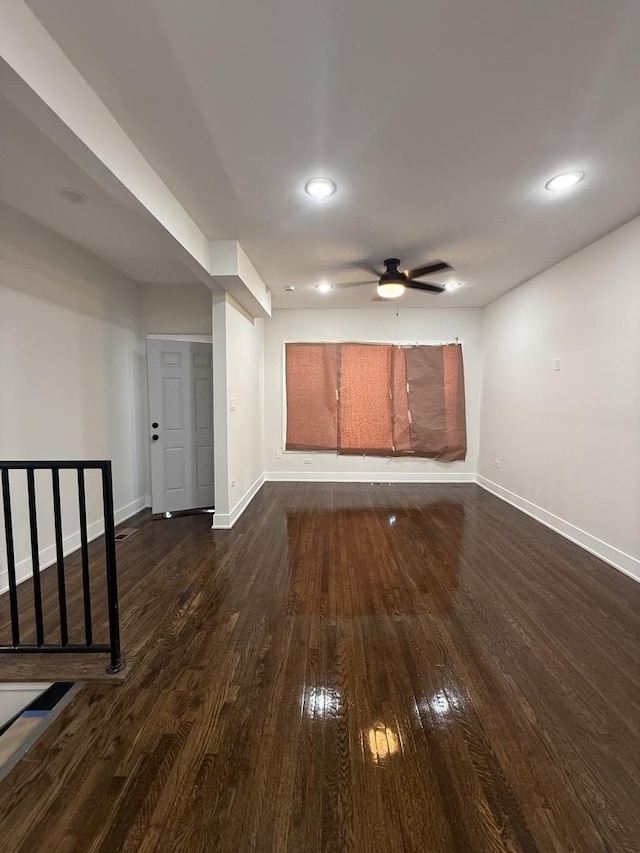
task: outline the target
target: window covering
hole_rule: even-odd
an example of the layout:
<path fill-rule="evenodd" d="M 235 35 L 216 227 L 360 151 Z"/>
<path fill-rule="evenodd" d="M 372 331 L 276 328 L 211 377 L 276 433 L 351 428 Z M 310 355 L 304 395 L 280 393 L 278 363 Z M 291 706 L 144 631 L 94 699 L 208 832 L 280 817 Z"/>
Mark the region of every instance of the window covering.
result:
<path fill-rule="evenodd" d="M 391 344 L 347 343 L 286 343 L 286 450 L 329 450 L 344 454 L 420 456 L 449 461 L 463 460 L 466 455 L 465 399 L 462 348 L 460 344 L 403 346 Z"/>
<path fill-rule="evenodd" d="M 338 344 L 286 344 L 286 394 L 287 416 L 286 449 L 291 450 L 337 450 L 337 368 Z"/>

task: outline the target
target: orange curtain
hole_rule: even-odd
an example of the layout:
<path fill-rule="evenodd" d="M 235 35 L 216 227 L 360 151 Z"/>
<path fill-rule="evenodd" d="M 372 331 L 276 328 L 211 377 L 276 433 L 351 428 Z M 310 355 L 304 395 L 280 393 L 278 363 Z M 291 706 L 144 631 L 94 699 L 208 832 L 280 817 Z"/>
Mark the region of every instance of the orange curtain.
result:
<path fill-rule="evenodd" d="M 466 455 L 465 405 L 462 348 L 456 344 L 436 346 L 405 346 L 351 343 L 337 344 L 298 344 L 286 344 L 286 385 L 287 419 L 286 448 L 290 450 L 334 450 L 341 454 L 421 456 L 449 461 L 463 460 Z"/>
<path fill-rule="evenodd" d="M 337 370 L 338 346 L 334 344 L 323 344 L 291 343 L 286 345 L 286 397 L 287 413 L 286 450 L 334 450 L 338 447 L 337 434 Z"/>
<path fill-rule="evenodd" d="M 341 454 L 368 454 L 377 455 L 388 452 L 393 443 L 390 387 L 391 381 L 391 360 L 392 346 L 357 344 L 342 344 L 340 348 L 339 367 L 338 421 L 339 427 L 337 448 Z"/>

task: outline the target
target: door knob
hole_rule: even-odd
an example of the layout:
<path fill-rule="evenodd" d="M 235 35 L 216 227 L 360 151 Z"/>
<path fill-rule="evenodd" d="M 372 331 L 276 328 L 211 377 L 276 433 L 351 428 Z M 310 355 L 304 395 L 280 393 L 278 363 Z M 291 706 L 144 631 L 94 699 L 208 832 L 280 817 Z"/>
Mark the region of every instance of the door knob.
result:
<path fill-rule="evenodd" d="M 152 424 L 152 428 L 155 429 L 157 429 L 159 425 L 157 422 L 153 422 Z"/>
<path fill-rule="evenodd" d="M 157 441 L 159 438 L 158 434 L 153 434 L 152 436 L 152 440 L 155 441 Z"/>

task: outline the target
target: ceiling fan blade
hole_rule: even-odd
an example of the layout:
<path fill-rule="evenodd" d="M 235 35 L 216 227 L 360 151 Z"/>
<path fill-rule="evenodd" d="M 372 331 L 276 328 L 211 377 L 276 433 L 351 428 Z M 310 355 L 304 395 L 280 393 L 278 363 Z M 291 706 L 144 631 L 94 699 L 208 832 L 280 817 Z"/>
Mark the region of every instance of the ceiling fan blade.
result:
<path fill-rule="evenodd" d="M 333 289 L 344 289 L 353 287 L 366 286 L 370 286 L 378 283 L 378 279 L 374 280 L 354 282 L 348 282 L 336 284 L 333 285 Z"/>
<path fill-rule="evenodd" d="M 373 265 L 366 261 L 365 261 L 354 264 L 353 266 L 358 269 L 365 270 L 370 273 L 378 279 L 379 279 L 381 274 L 379 270 L 375 269 Z"/>
<path fill-rule="evenodd" d="M 406 282 L 405 286 L 408 288 L 426 291 L 430 292 L 439 293 L 443 292 L 445 288 L 439 285 L 434 284 L 430 283 L 418 282 L 410 280 Z"/>
<path fill-rule="evenodd" d="M 440 261 L 433 261 L 431 264 L 408 271 L 406 276 L 410 279 L 420 278 L 424 276 L 433 274 L 447 270 L 452 270 L 453 268 L 448 263 Z"/>

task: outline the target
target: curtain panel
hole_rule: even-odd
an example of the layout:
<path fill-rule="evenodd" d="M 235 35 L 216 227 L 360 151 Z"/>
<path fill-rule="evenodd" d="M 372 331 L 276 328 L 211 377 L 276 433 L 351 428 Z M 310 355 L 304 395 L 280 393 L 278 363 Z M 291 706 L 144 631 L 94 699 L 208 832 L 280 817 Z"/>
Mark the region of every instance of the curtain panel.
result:
<path fill-rule="evenodd" d="M 449 461 L 463 460 L 466 456 L 465 404 L 462 347 L 458 344 L 406 346 L 405 345 L 350 343 L 287 343 L 285 347 L 286 409 L 286 450 L 329 450 L 344 455 L 420 456 Z"/>
<path fill-rule="evenodd" d="M 286 345 L 286 403 L 287 409 L 286 450 L 336 450 L 338 446 L 338 433 L 337 380 L 338 344 L 315 344 L 298 343 Z"/>

